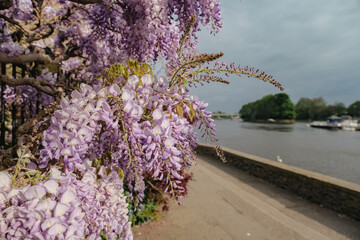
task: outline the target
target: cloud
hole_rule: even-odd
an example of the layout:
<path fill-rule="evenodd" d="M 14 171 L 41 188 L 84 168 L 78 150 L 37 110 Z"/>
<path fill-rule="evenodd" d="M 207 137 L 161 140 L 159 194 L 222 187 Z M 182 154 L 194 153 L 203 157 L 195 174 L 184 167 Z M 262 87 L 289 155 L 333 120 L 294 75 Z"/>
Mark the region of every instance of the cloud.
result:
<path fill-rule="evenodd" d="M 199 51 L 204 52 L 216 52 L 223 51 L 225 55 L 223 59 L 228 63 L 235 62 L 236 64 L 253 66 L 269 73 L 282 83 L 290 97 L 296 103 L 300 97 L 316 97 L 323 96 L 330 105 L 335 102 L 342 102 L 348 105 L 355 101 L 360 99 L 360 30 L 357 23 L 360 23 L 360 2 L 356 0 L 343 1 L 339 0 L 302 1 L 288 0 L 281 0 L 275 1 L 261 0 L 255 1 L 245 0 L 241 1 L 222 1 L 223 29 L 217 36 L 212 37 L 205 28 L 199 35 Z M 232 85 L 222 87 L 214 83 L 191 91 L 209 103 L 209 110 L 216 111 L 237 112 L 243 104 L 260 98 L 268 94 L 279 93 L 277 89 L 270 85 L 254 79 L 231 77 Z M 217 98 L 213 96 L 222 96 Z"/>

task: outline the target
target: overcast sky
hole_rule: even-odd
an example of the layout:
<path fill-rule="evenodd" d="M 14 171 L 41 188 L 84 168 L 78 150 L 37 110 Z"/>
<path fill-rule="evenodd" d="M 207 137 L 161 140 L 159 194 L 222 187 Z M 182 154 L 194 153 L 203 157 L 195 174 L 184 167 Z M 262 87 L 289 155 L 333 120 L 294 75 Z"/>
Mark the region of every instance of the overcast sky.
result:
<path fill-rule="evenodd" d="M 223 29 L 215 37 L 210 35 L 206 29 L 199 34 L 199 51 L 210 53 L 223 51 L 225 55 L 222 59 L 229 63 L 234 62 L 243 66 L 250 65 L 272 75 L 284 86 L 285 90 L 295 104 L 302 97 L 314 98 L 322 96 L 328 104 L 343 102 L 346 106 L 360 99 L 360 0 L 354 0 L 275 0 L 271 1 L 267 0 L 222 0 Z M 224 85 L 212 83 L 190 91 L 209 104 L 208 110 L 213 111 L 238 112 L 242 105 L 256 100 L 268 94 L 273 94 L 281 92 L 270 84 L 254 79 L 233 77 L 230 77 L 231 85 Z"/>

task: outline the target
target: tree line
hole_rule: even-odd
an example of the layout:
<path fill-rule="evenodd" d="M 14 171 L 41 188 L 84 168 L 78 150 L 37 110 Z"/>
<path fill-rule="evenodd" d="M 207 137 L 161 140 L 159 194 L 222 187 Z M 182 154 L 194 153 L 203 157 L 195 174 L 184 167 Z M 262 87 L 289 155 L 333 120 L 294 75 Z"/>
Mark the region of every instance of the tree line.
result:
<path fill-rule="evenodd" d="M 292 102 L 287 94 L 283 93 L 272 95 L 267 95 L 260 99 L 254 102 L 250 102 L 242 106 L 239 112 L 241 118 L 246 121 L 252 121 L 272 119 L 279 120 L 323 120 L 332 115 L 342 116 L 343 115 L 349 115 L 353 117 L 360 117 L 360 101 L 355 102 L 346 107 L 344 103 L 340 102 L 336 102 L 329 106 L 322 97 L 314 98 L 300 98 L 296 105 Z"/>
<path fill-rule="evenodd" d="M 332 105 L 328 105 L 322 97 L 316 98 L 300 98 L 295 107 L 295 110 L 297 115 L 296 120 L 323 120 L 332 115 L 336 115 L 338 116 L 345 115 L 349 115 L 353 117 L 360 117 L 360 101 L 356 101 L 347 107 L 346 107 L 344 103 L 340 102 L 336 102 Z"/>

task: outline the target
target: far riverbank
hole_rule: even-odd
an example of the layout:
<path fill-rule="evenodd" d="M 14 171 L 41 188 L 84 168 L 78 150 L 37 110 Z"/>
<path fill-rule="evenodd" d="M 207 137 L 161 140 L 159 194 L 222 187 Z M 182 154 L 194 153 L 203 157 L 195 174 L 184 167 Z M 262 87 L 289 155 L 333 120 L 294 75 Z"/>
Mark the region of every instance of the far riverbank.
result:
<path fill-rule="evenodd" d="M 258 123 L 275 124 L 291 124 L 295 123 L 295 120 L 285 119 L 279 120 L 273 119 L 270 119 L 266 120 L 258 120 L 248 121 L 243 121 L 245 122 L 254 123 Z"/>

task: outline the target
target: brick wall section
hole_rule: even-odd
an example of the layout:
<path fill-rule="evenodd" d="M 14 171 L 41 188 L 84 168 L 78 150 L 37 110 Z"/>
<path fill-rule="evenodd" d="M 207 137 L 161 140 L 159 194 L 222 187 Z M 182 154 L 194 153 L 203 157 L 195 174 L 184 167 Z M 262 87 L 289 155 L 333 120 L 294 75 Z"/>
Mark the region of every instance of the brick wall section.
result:
<path fill-rule="evenodd" d="M 259 157 L 226 148 L 223 148 L 225 156 L 229 164 L 266 181 L 290 192 L 298 195 L 312 202 L 316 203 L 352 218 L 360 221 L 360 185 L 352 183 L 317 173 Z M 210 157 L 216 157 L 216 151 L 211 147 L 200 144 L 196 150 L 199 155 Z"/>

